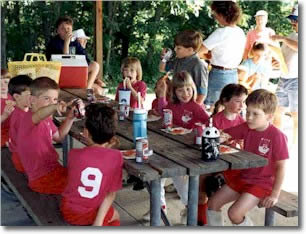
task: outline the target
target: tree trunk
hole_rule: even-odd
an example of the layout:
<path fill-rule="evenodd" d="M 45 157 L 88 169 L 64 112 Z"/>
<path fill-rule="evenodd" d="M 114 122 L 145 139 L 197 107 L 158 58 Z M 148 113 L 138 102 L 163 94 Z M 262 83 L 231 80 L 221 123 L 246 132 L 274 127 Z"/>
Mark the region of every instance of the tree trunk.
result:
<path fill-rule="evenodd" d="M 4 21 L 6 17 L 7 8 L 7 4 L 6 3 L 2 3 L 4 4 L 1 4 L 1 68 L 7 68 L 7 64 L 6 49 L 7 39 L 5 27 L 5 23 Z"/>

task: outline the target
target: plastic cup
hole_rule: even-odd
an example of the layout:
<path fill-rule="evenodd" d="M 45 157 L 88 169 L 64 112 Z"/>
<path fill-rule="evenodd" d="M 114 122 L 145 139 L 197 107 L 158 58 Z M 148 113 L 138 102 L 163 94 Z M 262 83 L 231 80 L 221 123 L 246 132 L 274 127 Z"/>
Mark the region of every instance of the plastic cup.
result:
<path fill-rule="evenodd" d="M 125 89 L 120 89 L 119 92 L 119 103 L 126 104 L 128 106 L 130 106 L 130 103 L 131 91 L 126 89 L 124 90 Z"/>

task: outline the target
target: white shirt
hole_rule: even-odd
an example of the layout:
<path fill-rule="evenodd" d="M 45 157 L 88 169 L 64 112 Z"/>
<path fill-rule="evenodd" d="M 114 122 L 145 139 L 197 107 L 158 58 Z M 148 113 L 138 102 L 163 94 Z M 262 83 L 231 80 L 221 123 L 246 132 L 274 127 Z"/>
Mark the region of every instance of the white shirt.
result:
<path fill-rule="evenodd" d="M 287 74 L 284 74 L 280 77 L 285 78 L 298 78 L 298 52 L 293 50 L 284 43 L 283 43 L 282 47 L 282 51 L 286 64 L 287 64 L 288 72 Z M 294 32 L 288 36 L 288 37 L 293 40 L 298 41 L 298 33 Z"/>
<path fill-rule="evenodd" d="M 237 26 L 233 27 L 225 26 L 227 27 L 216 29 L 205 41 L 204 39 L 203 45 L 209 50 L 211 50 L 212 55 L 211 64 L 228 68 L 236 68 L 241 62 L 246 42 L 246 38 L 245 34 L 242 29 Z"/>

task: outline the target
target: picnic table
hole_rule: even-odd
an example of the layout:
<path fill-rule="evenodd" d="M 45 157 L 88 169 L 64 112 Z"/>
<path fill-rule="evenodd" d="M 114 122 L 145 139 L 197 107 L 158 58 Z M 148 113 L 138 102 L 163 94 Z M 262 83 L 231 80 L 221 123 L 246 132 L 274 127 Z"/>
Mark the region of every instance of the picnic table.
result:
<path fill-rule="evenodd" d="M 160 195 L 160 182 L 161 178 L 169 178 L 177 176 L 189 176 L 188 198 L 187 225 L 197 226 L 197 211 L 199 183 L 199 176 L 212 173 L 224 171 L 230 169 L 242 169 L 260 167 L 267 165 L 267 160 L 261 156 L 241 150 L 237 150 L 237 152 L 226 154 L 222 154 L 218 160 L 211 162 L 204 162 L 201 158 L 201 148 L 193 144 L 193 134 L 179 135 L 171 135 L 162 131 L 161 132 L 162 120 L 151 122 L 147 123 L 149 147 L 154 151 L 153 155 L 149 157 L 149 162 L 144 164 L 135 163 L 135 160 L 124 160 L 124 166 L 128 173 L 137 177 L 150 184 L 150 212 L 151 216 L 150 223 L 153 226 L 159 226 L 161 214 Z M 120 141 L 120 150 L 130 149 L 134 148 L 133 137 L 132 114 L 130 111 L 130 116 L 123 121 L 118 122 L 117 136 Z M 74 98 L 81 98 L 86 102 L 86 89 L 61 89 L 59 100 L 69 101 Z M 88 143 L 81 133 L 84 127 L 84 121 L 81 120 L 74 123 L 69 134 L 73 137 L 86 145 Z M 112 100 L 108 100 L 107 103 L 117 109 L 118 103 Z"/>

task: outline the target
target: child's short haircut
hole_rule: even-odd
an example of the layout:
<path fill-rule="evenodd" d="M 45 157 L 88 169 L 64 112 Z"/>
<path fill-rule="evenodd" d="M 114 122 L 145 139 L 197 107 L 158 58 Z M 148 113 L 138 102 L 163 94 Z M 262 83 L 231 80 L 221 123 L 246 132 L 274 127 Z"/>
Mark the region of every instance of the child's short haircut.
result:
<path fill-rule="evenodd" d="M 264 111 L 264 113 L 269 114 L 274 114 L 274 113 L 276 110 L 278 103 L 276 95 L 269 91 L 264 89 L 259 89 L 254 91 L 247 97 L 246 101 L 246 105 L 248 106 L 251 105 Z"/>
<path fill-rule="evenodd" d="M 137 73 L 136 79 L 139 81 L 142 80 L 142 67 L 140 62 L 137 58 L 133 57 L 125 57 L 127 58 L 123 59 L 121 66 L 121 71 L 123 74 L 123 69 L 126 68 L 127 68 L 131 67 L 135 69 Z"/>
<path fill-rule="evenodd" d="M 253 45 L 252 50 L 257 51 L 259 50 L 262 51 L 266 50 L 266 45 L 263 43 L 255 42 Z"/>
<path fill-rule="evenodd" d="M 88 130 L 90 135 L 91 135 L 93 142 L 98 144 L 102 144 L 111 140 L 112 137 L 115 136 L 117 127 L 116 114 L 116 113 L 112 108 L 101 103 L 92 103 L 86 107 L 86 115 L 85 126 Z"/>
<path fill-rule="evenodd" d="M 193 48 L 195 52 L 198 52 L 202 44 L 203 40 L 203 36 L 201 33 L 194 30 L 186 30 L 182 32 L 181 32 L 175 36 L 174 43 L 177 46 L 182 46 L 186 48 L 190 48 L 191 47 Z"/>
<path fill-rule="evenodd" d="M 30 86 L 33 80 L 28 76 L 26 75 L 19 75 L 17 76 L 16 76 L 11 79 L 10 80 L 8 86 L 8 92 L 12 97 L 13 95 L 14 94 L 20 94 L 25 91 L 28 90 L 30 90 Z"/>
<path fill-rule="evenodd" d="M 193 95 L 192 100 L 195 101 L 196 101 L 197 95 L 197 90 L 194 82 L 190 74 L 186 71 L 180 71 L 182 72 L 177 72 L 173 77 L 171 85 L 171 91 L 172 89 L 171 96 L 172 102 L 176 104 L 180 103 L 175 91 L 177 88 L 181 88 L 187 86 L 192 87 L 193 91 Z"/>
<path fill-rule="evenodd" d="M 219 107 L 225 104 L 223 103 L 226 102 L 230 101 L 233 96 L 235 96 L 239 97 L 244 94 L 247 95 L 248 95 L 248 91 L 243 85 L 239 84 L 232 83 L 227 85 L 222 89 L 219 100 L 215 103 L 215 108 L 213 114 L 213 115 L 217 113 L 218 113 Z"/>
<path fill-rule="evenodd" d="M 62 16 L 64 17 L 59 17 L 56 22 L 56 30 L 62 23 L 66 23 L 72 25 L 73 25 L 73 19 L 71 17 L 67 16 Z"/>
<path fill-rule="evenodd" d="M 33 80 L 30 86 L 31 94 L 32 96 L 36 96 L 37 97 L 46 92 L 49 90 L 59 90 L 59 86 L 58 85 L 55 81 L 48 77 L 40 77 L 34 80 Z"/>

